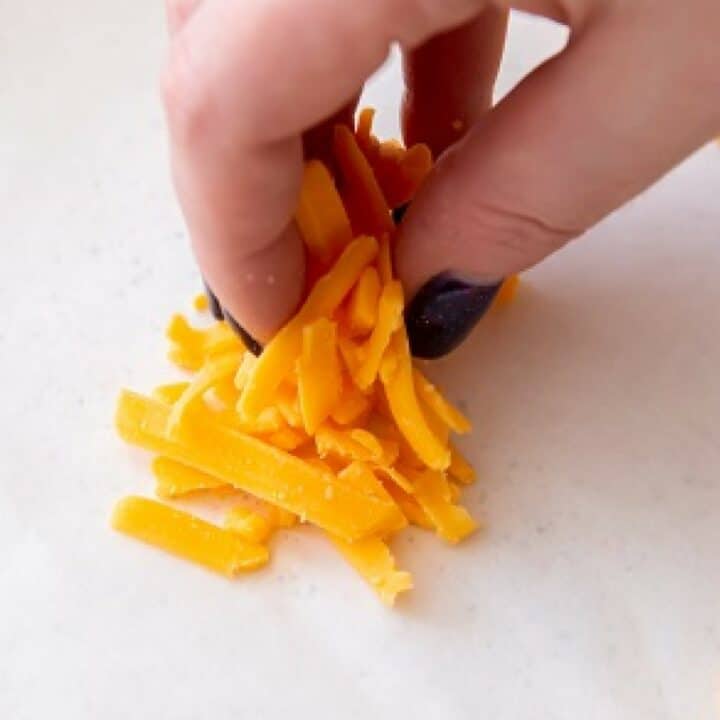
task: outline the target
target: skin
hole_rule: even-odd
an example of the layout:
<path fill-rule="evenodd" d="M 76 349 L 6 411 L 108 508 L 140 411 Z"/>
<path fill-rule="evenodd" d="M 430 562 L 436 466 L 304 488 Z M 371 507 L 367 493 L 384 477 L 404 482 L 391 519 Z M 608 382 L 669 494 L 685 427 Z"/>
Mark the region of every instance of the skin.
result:
<path fill-rule="evenodd" d="M 409 297 L 439 271 L 459 271 L 482 284 L 534 266 L 650 185 L 720 131 L 720 3 L 716 0 L 525 0 L 521 2 L 466 0 L 371 0 L 349 3 L 344 0 L 168 0 L 169 57 L 163 80 L 163 96 L 169 130 L 174 181 L 202 274 L 230 313 L 259 340 L 265 341 L 290 317 L 300 301 L 304 269 L 302 246 L 292 220 L 302 170 L 303 147 L 321 145 L 331 117 L 351 113 L 363 83 L 382 64 L 393 41 L 403 47 L 406 87 L 401 113 L 406 143 L 426 141 L 440 161 L 404 219 L 395 261 Z M 511 6 L 567 24 L 572 34 L 565 50 L 536 70 L 492 110 L 492 91 L 504 43 L 507 13 Z"/>

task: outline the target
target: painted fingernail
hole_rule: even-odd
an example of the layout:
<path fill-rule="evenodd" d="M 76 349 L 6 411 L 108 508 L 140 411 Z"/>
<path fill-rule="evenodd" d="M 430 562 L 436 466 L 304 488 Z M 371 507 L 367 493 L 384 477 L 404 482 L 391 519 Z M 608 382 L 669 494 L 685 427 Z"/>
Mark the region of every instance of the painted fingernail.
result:
<path fill-rule="evenodd" d="M 401 224 L 404 217 L 409 207 L 409 203 L 406 203 L 397 207 L 392 210 L 392 218 L 396 226 L 397 225 Z"/>
<path fill-rule="evenodd" d="M 448 272 L 436 276 L 425 284 L 409 304 L 405 316 L 412 354 L 416 357 L 429 359 L 443 357 L 462 343 L 491 305 L 502 283 L 479 285 L 460 280 Z"/>
<path fill-rule="evenodd" d="M 235 320 L 227 311 L 223 311 L 224 315 L 224 318 L 228 324 L 240 338 L 245 345 L 249 352 L 258 357 L 262 352 L 262 347 L 258 341 L 256 340 L 241 326 Z"/>
<path fill-rule="evenodd" d="M 217 298 L 205 281 L 203 281 L 206 295 L 208 299 L 210 312 L 216 320 L 220 321 L 224 319 L 223 312 L 219 302 Z"/>

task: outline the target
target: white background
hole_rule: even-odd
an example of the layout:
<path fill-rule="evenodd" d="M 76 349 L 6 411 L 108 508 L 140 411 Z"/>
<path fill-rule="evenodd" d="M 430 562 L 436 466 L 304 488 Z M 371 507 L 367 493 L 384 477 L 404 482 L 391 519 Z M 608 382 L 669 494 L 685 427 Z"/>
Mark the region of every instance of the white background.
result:
<path fill-rule="evenodd" d="M 126 493 L 151 491 L 148 458 L 115 439 L 111 423 L 116 392 L 124 385 L 144 390 L 170 376 L 161 332 L 171 311 L 186 308 L 199 284 L 167 178 L 162 119 L 154 88 L 165 41 L 160 3 L 76 1 L 72 3 L 0 2 L 0 477 L 0 717 L 4 720 L 74 719 L 323 718 L 663 719 L 704 720 L 716 717 L 720 668 L 720 333 L 720 150 L 709 146 L 643 197 L 527 277 L 515 306 L 486 320 L 464 349 L 432 370 L 453 398 L 465 404 L 477 427 L 466 449 L 479 468 L 482 483 L 468 495 L 470 506 L 487 520 L 488 531 L 459 548 L 446 548 L 428 534 L 411 533 L 396 544 L 400 563 L 415 573 L 417 589 L 394 611 L 386 610 L 330 548 L 307 531 L 278 540 L 271 568 L 234 584 L 112 533 L 107 523 L 114 500 Z M 506 88 L 564 40 L 558 27 L 521 20 L 514 24 L 500 87 Z M 373 83 L 369 99 L 381 109 L 380 127 L 393 132 L 397 76 L 391 72 Z"/>

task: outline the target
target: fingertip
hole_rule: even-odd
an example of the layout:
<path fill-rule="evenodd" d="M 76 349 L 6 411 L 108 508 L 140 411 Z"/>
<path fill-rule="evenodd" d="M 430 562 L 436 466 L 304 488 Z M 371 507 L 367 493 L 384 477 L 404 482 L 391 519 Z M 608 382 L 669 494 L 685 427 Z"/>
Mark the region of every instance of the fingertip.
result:
<path fill-rule="evenodd" d="M 275 242 L 250 256 L 212 253 L 205 251 L 198 252 L 198 261 L 209 284 L 216 295 L 225 317 L 252 352 L 258 352 L 293 315 L 301 302 L 304 288 L 305 266 L 304 246 L 295 225 L 291 223 Z"/>
<path fill-rule="evenodd" d="M 208 284 L 204 281 L 205 292 L 208 302 L 209 309 L 214 319 L 218 321 L 225 321 L 241 340 L 247 349 L 254 355 L 259 356 L 262 351 L 262 347 L 258 341 L 254 338 L 233 318 L 231 314 L 222 308 L 216 296 L 210 288 Z"/>
<path fill-rule="evenodd" d="M 260 343 L 231 316 L 227 311 L 223 312 L 224 319 L 231 328 L 239 337 L 249 352 L 258 357 L 262 352 L 262 347 Z"/>
<path fill-rule="evenodd" d="M 214 319 L 219 321 L 224 319 L 223 310 L 216 296 L 206 281 L 203 281 L 206 297 L 207 295 L 209 309 Z"/>
<path fill-rule="evenodd" d="M 405 319 L 412 354 L 416 357 L 427 359 L 437 359 L 450 353 L 464 341 L 491 306 L 502 283 L 476 284 L 460 279 L 452 273 L 447 272 L 438 274 L 426 283 L 415 295 L 407 307 Z"/>

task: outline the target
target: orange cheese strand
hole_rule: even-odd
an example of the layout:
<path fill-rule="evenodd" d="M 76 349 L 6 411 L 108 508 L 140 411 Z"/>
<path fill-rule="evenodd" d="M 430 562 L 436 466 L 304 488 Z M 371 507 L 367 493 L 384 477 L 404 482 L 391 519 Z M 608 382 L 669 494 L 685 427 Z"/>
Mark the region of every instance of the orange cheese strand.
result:
<path fill-rule="evenodd" d="M 453 504 L 457 504 L 461 498 L 462 494 L 462 487 L 458 484 L 452 481 L 448 481 L 448 485 L 450 492 L 450 499 Z"/>
<path fill-rule="evenodd" d="M 390 140 L 381 143 L 372 133 L 372 129 L 375 112 L 372 108 L 366 108 L 359 114 L 356 131 L 356 141 L 372 168 L 373 172 L 389 206 L 395 208 L 408 202 L 412 199 L 432 168 L 433 163 L 432 154 L 428 146 L 419 144 L 406 149 L 398 141 Z"/>
<path fill-rule="evenodd" d="M 338 336 L 338 347 L 346 369 L 355 383 L 354 378 L 363 363 L 363 346 L 343 333 Z"/>
<path fill-rule="evenodd" d="M 233 377 L 228 376 L 218 380 L 211 388 L 211 396 L 225 409 L 231 409 L 234 411 L 239 395 L 239 391 L 235 386 Z M 245 355 L 251 355 L 249 352 Z"/>
<path fill-rule="evenodd" d="M 371 496 L 390 502 L 395 503 L 393 497 L 367 464 L 360 462 L 353 462 L 338 473 L 338 481 L 345 484 Z M 377 534 L 385 536 L 399 531 L 407 527 L 408 521 L 398 507 L 393 524 L 386 527 L 383 532 Z"/>
<path fill-rule="evenodd" d="M 252 510 L 244 505 L 239 505 L 234 507 L 226 513 L 224 520 L 224 528 L 243 537 L 247 541 L 260 544 L 266 542 L 272 533 L 273 528 L 268 519 L 258 512 Z"/>
<path fill-rule="evenodd" d="M 169 436 L 175 435 L 179 430 L 188 409 L 194 401 L 200 398 L 211 387 L 222 380 L 233 376 L 236 372 L 244 351 L 239 352 L 232 352 L 217 358 L 206 364 L 174 404 L 170 413 L 166 430 Z"/>
<path fill-rule="evenodd" d="M 382 285 L 387 285 L 393 279 L 394 275 L 392 265 L 392 249 L 389 237 L 387 234 L 381 237 L 379 249 L 377 264 L 379 275 Z"/>
<path fill-rule="evenodd" d="M 218 322 L 205 329 L 192 328 L 184 316 L 177 314 L 172 317 L 165 334 L 173 342 L 177 349 L 181 349 L 186 355 L 194 354 L 203 360 L 211 355 L 226 352 L 232 350 L 242 350 L 242 345 L 239 339 L 227 324 L 223 322 Z"/>
<path fill-rule="evenodd" d="M 413 583 L 410 573 L 396 569 L 395 561 L 386 543 L 377 538 L 371 538 L 353 543 L 348 543 L 331 536 L 330 539 L 333 544 L 350 565 L 356 569 L 386 605 L 392 606 L 400 593 L 412 589 Z"/>
<path fill-rule="evenodd" d="M 238 405 L 238 410 L 242 416 L 253 417 L 273 401 L 278 387 L 291 371 L 302 350 L 302 335 L 304 326 L 321 317 L 329 317 L 338 307 L 367 266 L 373 261 L 377 253 L 377 241 L 370 237 L 359 237 L 349 245 L 329 272 L 316 283 L 300 311 L 269 343 L 255 364 L 243 389 Z"/>
<path fill-rule="evenodd" d="M 377 146 L 368 158 L 388 205 L 394 208 L 403 205 L 412 199 L 432 169 L 432 153 L 426 145 L 418 144 L 406 150 L 397 141 L 385 141 Z"/>
<path fill-rule="evenodd" d="M 323 426 L 316 434 L 314 439 L 319 457 L 323 459 L 328 457 L 350 462 L 354 461 L 367 462 L 383 466 L 393 465 L 399 454 L 399 448 L 397 443 L 391 440 L 379 439 L 369 432 L 360 428 L 349 430 L 341 430 L 328 426 Z"/>
<path fill-rule="evenodd" d="M 375 113 L 375 109 L 367 107 L 363 109 L 358 116 L 355 136 L 358 144 L 365 154 L 367 155 L 372 145 L 377 145 L 378 141 L 372 134 L 372 130 Z"/>
<path fill-rule="evenodd" d="M 194 349 L 201 351 L 204 345 L 205 337 L 203 332 L 192 327 L 184 316 L 180 314 L 174 314 L 171 319 L 166 330 L 166 337 L 173 342 L 184 347 Z"/>
<path fill-rule="evenodd" d="M 383 288 L 378 305 L 378 320 L 369 339 L 360 352 L 364 359 L 354 375 L 355 382 L 361 390 L 368 390 L 376 380 L 382 359 L 392 336 L 402 323 L 404 303 L 402 287 L 399 281 L 392 281 Z"/>
<path fill-rule="evenodd" d="M 203 364 L 204 360 L 203 356 L 186 348 L 174 345 L 169 348 L 167 355 L 168 360 L 181 369 L 186 371 L 193 372 L 200 370 Z"/>
<path fill-rule="evenodd" d="M 450 430 L 447 426 L 427 404 L 419 394 L 416 387 L 416 392 L 423 416 L 427 422 L 428 426 L 433 434 L 444 447 L 449 446 Z"/>
<path fill-rule="evenodd" d="M 178 400 L 187 389 L 191 383 L 184 381 L 182 382 L 165 384 L 156 387 L 152 392 L 153 397 L 167 404 L 172 404 Z"/>
<path fill-rule="evenodd" d="M 256 543 L 249 543 L 232 533 L 217 527 L 191 515 L 145 498 L 131 496 L 123 499 L 115 507 L 111 521 L 113 528 L 137 539 L 158 547 L 229 577 L 233 577 L 242 571 L 254 570 L 266 564 L 269 557 L 268 549 Z"/>
<path fill-rule="evenodd" d="M 190 442 L 184 436 L 179 439 L 168 438 L 165 431 L 171 408 L 149 398 L 125 390 L 121 395 L 116 416 L 116 426 L 121 437 L 125 440 L 194 468 L 302 517 L 337 536 L 352 541 L 395 526 L 399 510 L 395 504 L 364 495 L 338 482 L 335 476 L 321 472 L 302 460 L 248 435 L 204 421 L 193 424 Z"/>
<path fill-rule="evenodd" d="M 382 476 L 385 480 L 384 484 L 388 488 L 396 486 L 408 494 L 414 493 L 414 486 L 408 478 L 403 472 L 404 468 L 398 469 L 398 468 L 385 465 L 375 465 L 374 468 L 376 472 Z"/>
<path fill-rule="evenodd" d="M 260 433 L 260 435 L 280 432 L 287 427 L 284 417 L 277 407 L 272 406 L 266 408 L 253 418 L 240 417 L 233 411 L 230 413 L 235 416 L 238 428 L 244 432 L 255 435 Z"/>
<path fill-rule="evenodd" d="M 296 222 L 309 253 L 318 258 L 323 265 L 328 266 L 334 261 L 352 239 L 352 232 L 347 214 L 329 171 L 319 160 L 312 160 L 305 165 L 299 200 L 295 216 Z"/>
<path fill-rule="evenodd" d="M 370 399 L 359 390 L 352 380 L 346 377 L 343 383 L 343 388 L 340 400 L 331 414 L 332 420 L 339 425 L 349 425 L 358 422 L 362 416 L 370 410 L 371 404 Z"/>
<path fill-rule="evenodd" d="M 277 448 L 290 452 L 299 448 L 308 442 L 309 438 L 303 431 L 290 427 L 285 427 L 272 433 L 267 436 L 267 442 Z"/>
<path fill-rule="evenodd" d="M 204 312 L 208 310 L 209 306 L 209 301 L 207 295 L 204 293 L 198 293 L 193 299 L 192 305 L 195 310 L 199 312 Z"/>
<path fill-rule="evenodd" d="M 390 494 L 399 506 L 409 523 L 417 527 L 427 530 L 433 530 L 435 526 L 415 498 L 401 487 L 393 483 L 388 483 L 386 486 Z"/>
<path fill-rule="evenodd" d="M 250 512 L 257 514 L 264 518 L 270 526 L 273 532 L 277 529 L 294 527 L 298 522 L 298 516 L 283 509 L 277 506 L 245 493 L 245 497 L 239 497 L 237 504 L 233 506 L 233 510 L 240 507 L 246 508 Z"/>
<path fill-rule="evenodd" d="M 450 445 L 451 453 L 451 462 L 448 471 L 449 475 L 456 481 L 466 485 L 474 482 L 476 478 L 475 470 L 458 449 L 457 447 L 452 444 Z"/>
<path fill-rule="evenodd" d="M 397 461 L 400 451 L 399 443 L 393 440 L 376 437 L 373 433 L 361 428 L 355 428 L 349 432 L 349 436 L 355 441 L 367 448 L 372 454 L 373 458 L 377 458 L 377 464 L 385 466 L 391 466 Z"/>
<path fill-rule="evenodd" d="M 507 278 L 502 284 L 494 300 L 493 305 L 496 308 L 502 308 L 512 303 L 516 296 L 520 283 L 520 279 L 516 274 Z"/>
<path fill-rule="evenodd" d="M 394 228 L 389 209 L 381 189 L 365 156 L 359 147 L 354 135 L 347 126 L 339 125 L 335 127 L 334 140 L 334 153 L 343 180 L 343 195 L 354 233 L 359 235 L 364 233 L 378 237 L 385 233 L 392 233 Z"/>
<path fill-rule="evenodd" d="M 211 358 L 231 352 L 235 352 L 246 353 L 245 347 L 232 329 L 224 322 L 218 322 L 208 328 L 205 332 L 205 337 L 204 350 L 206 357 Z"/>
<path fill-rule="evenodd" d="M 338 480 L 364 493 L 386 499 L 390 498 L 388 492 L 367 464 L 356 461 L 351 463 L 338 473 Z"/>
<path fill-rule="evenodd" d="M 461 506 L 453 504 L 451 490 L 442 474 L 434 471 L 424 471 L 413 476 L 414 492 L 413 496 L 435 527 L 438 536 L 451 543 L 456 544 L 475 531 L 478 526 L 466 509 Z"/>
<path fill-rule="evenodd" d="M 368 441 L 367 435 L 359 438 L 350 431 L 336 429 L 329 426 L 323 426 L 317 432 L 314 437 L 318 455 L 322 458 L 333 456 L 348 461 L 381 462 L 383 457 L 383 448 L 375 438 L 375 445 Z"/>
<path fill-rule="evenodd" d="M 197 491 L 227 487 L 226 483 L 208 474 L 182 464 L 167 457 L 160 456 L 154 459 L 152 466 L 152 471 L 156 479 L 155 491 L 158 496 L 164 498 L 173 498 Z"/>
<path fill-rule="evenodd" d="M 298 429 L 304 427 L 303 419 L 300 407 L 297 387 L 288 382 L 281 385 L 278 389 L 276 397 L 276 407 L 282 415 L 285 421 L 290 427 Z"/>
<path fill-rule="evenodd" d="M 266 513 L 269 521 L 275 528 L 291 528 L 298 524 L 299 519 L 297 515 L 275 505 L 267 504 L 267 508 Z"/>
<path fill-rule="evenodd" d="M 442 394 L 416 367 L 413 372 L 416 392 L 418 396 L 430 409 L 450 430 L 461 434 L 469 432 L 472 426 L 470 422 L 461 411 L 451 404 Z"/>
<path fill-rule="evenodd" d="M 444 470 L 450 465 L 450 452 L 432 432 L 423 413 L 415 393 L 412 367 L 406 333 L 401 328 L 393 338 L 388 356 L 383 361 L 381 376 L 389 406 L 393 417 L 400 431 L 419 458 L 430 468 L 437 470 Z"/>
<path fill-rule="evenodd" d="M 351 294 L 347 314 L 349 330 L 352 335 L 367 335 L 377 323 L 378 306 L 381 290 L 381 285 L 378 270 L 371 266 L 364 271 Z"/>
<path fill-rule="evenodd" d="M 302 352 L 298 365 L 298 392 L 304 427 L 308 434 L 312 435 L 327 418 L 339 402 L 342 388 L 342 379 L 340 361 L 337 348 L 337 329 L 335 323 L 325 318 L 321 318 L 303 328 Z"/>
<path fill-rule="evenodd" d="M 241 391 L 247 383 L 259 359 L 251 353 L 247 352 L 243 356 L 234 378 L 234 384 L 236 388 Z"/>
<path fill-rule="evenodd" d="M 365 236 L 355 238 L 328 273 L 319 280 L 296 316 L 288 325 L 292 325 L 296 319 L 304 325 L 320 317 L 329 317 L 338 307 L 352 288 L 364 270 L 377 257 L 378 243 L 373 237 Z M 260 359 L 265 356 L 266 349 Z"/>

